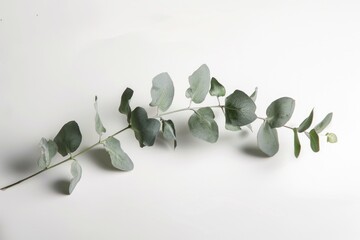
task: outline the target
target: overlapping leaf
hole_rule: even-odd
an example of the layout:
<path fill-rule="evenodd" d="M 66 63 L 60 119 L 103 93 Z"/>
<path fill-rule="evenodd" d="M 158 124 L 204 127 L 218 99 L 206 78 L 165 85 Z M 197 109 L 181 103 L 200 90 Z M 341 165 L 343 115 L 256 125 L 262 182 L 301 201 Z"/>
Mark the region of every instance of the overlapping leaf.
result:
<path fill-rule="evenodd" d="M 279 144 L 277 131 L 275 128 L 271 128 L 271 127 L 267 121 L 264 121 L 259 130 L 257 136 L 257 143 L 260 150 L 268 156 L 270 157 L 274 155 L 278 152 L 279 148 Z"/>
<path fill-rule="evenodd" d="M 162 120 L 162 131 L 164 138 L 170 141 L 173 141 L 174 143 L 174 149 L 176 148 L 177 144 L 176 135 L 175 126 L 172 120 Z"/>
<path fill-rule="evenodd" d="M 58 150 L 55 142 L 51 140 L 47 140 L 44 138 L 42 138 L 40 142 L 41 155 L 38 161 L 38 166 L 43 169 L 49 167 L 51 163 L 51 159 L 55 156 Z"/>
<path fill-rule="evenodd" d="M 63 156 L 64 156 L 77 150 L 77 149 L 80 145 L 82 140 L 82 135 L 79 128 L 78 124 L 74 121 L 70 121 L 64 125 L 54 139 L 54 141 L 56 144 L 58 148 L 58 152 Z"/>
<path fill-rule="evenodd" d="M 207 107 L 199 109 L 195 112 L 197 113 L 192 114 L 188 121 L 188 125 L 192 135 L 196 137 L 211 143 L 217 142 L 219 134 L 218 126 L 214 119 L 214 114 L 211 108 Z"/>
<path fill-rule="evenodd" d="M 163 72 L 154 77 L 152 81 L 151 95 L 152 99 L 150 106 L 156 106 L 162 111 L 166 111 L 170 106 L 173 100 L 174 94 L 174 88 L 173 83 L 168 73 L 164 72 Z"/>
<path fill-rule="evenodd" d="M 191 99 L 194 103 L 199 103 L 203 102 L 209 90 L 210 84 L 210 71 L 207 65 L 203 64 L 190 76 L 189 75 L 189 80 L 190 86 L 187 90 L 185 96 L 186 94 L 186 97 Z"/>
<path fill-rule="evenodd" d="M 136 139 L 139 141 L 140 147 L 148 146 L 152 146 L 154 143 L 157 135 L 160 129 L 160 123 L 157 119 L 149 118 L 148 117 L 147 113 L 144 108 L 138 107 L 132 111 L 131 116 L 131 127 L 134 131 Z"/>

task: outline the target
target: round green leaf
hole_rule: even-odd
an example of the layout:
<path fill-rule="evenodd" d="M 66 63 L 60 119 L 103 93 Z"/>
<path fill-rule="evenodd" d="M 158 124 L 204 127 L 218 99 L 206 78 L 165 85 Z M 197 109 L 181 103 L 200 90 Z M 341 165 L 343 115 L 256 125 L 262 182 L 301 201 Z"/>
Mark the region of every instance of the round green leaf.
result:
<path fill-rule="evenodd" d="M 162 111 L 166 111 L 170 106 L 173 100 L 174 94 L 174 88 L 173 83 L 168 73 L 164 72 L 159 74 L 153 78 L 152 83 L 151 93 L 152 101 L 149 106 L 156 106 Z"/>
<path fill-rule="evenodd" d="M 126 88 L 121 97 L 121 100 L 119 108 L 119 112 L 124 114 L 128 117 L 127 118 L 128 123 L 130 123 L 131 113 L 130 100 L 132 98 L 134 91 L 130 88 Z"/>
<path fill-rule="evenodd" d="M 82 140 L 82 136 L 78 125 L 75 121 L 70 121 L 64 125 L 54 139 L 55 142 L 58 148 L 58 152 L 63 156 L 64 156 L 77 150 L 77 149 L 80 145 Z"/>
<path fill-rule="evenodd" d="M 328 133 L 326 134 L 327 138 L 327 142 L 332 143 L 336 143 L 337 142 L 337 138 L 336 134 L 332 133 Z"/>
<path fill-rule="evenodd" d="M 250 97 L 243 92 L 239 90 L 235 90 L 234 92 L 225 99 L 225 109 L 226 125 L 231 125 L 236 127 L 240 127 L 249 124 L 254 121 L 257 117 L 255 113 L 256 107 L 255 103 L 252 101 Z M 226 128 L 229 129 L 229 126 Z"/>
<path fill-rule="evenodd" d="M 140 147 L 148 146 L 152 146 L 154 143 L 157 135 L 160 129 L 160 123 L 157 119 L 149 118 L 148 117 L 147 113 L 144 108 L 138 107 L 132 111 L 131 116 L 131 127 L 134 131 L 136 139 L 139 141 Z"/>
<path fill-rule="evenodd" d="M 296 101 L 291 98 L 287 97 L 282 97 L 272 102 L 267 109 L 266 113 L 267 115 L 267 120 L 271 128 L 276 128 L 284 126 L 289 120 L 291 117 L 294 111 L 295 106 L 295 102 Z"/>
<path fill-rule="evenodd" d="M 310 138 L 310 142 L 311 148 L 314 152 L 319 152 L 320 149 L 319 138 L 318 134 L 315 129 L 312 129 L 309 133 Z"/>
<path fill-rule="evenodd" d="M 211 87 L 209 91 L 210 95 L 213 96 L 220 97 L 225 96 L 226 92 L 225 87 L 221 84 L 213 77 L 212 79 L 211 77 Z"/>
<path fill-rule="evenodd" d="M 106 141 L 103 142 L 103 145 L 110 156 L 112 165 L 116 168 L 125 171 L 129 171 L 133 169 L 134 167 L 133 163 L 128 155 L 122 150 L 120 142 L 116 138 L 112 137 L 108 137 Z"/>
<path fill-rule="evenodd" d="M 69 189 L 69 194 L 71 194 L 76 186 L 80 180 L 82 175 L 82 169 L 79 163 L 74 158 L 74 160 L 71 166 L 71 173 L 73 177 L 70 182 Z"/>
<path fill-rule="evenodd" d="M 218 140 L 219 132 L 217 123 L 214 120 L 214 114 L 211 108 L 207 107 L 200 109 L 189 118 L 188 123 L 189 128 L 193 136 L 194 136 L 201 139 L 211 143 L 215 143 Z"/>
<path fill-rule="evenodd" d="M 278 152 L 279 148 L 279 144 L 277 131 L 275 128 L 271 128 L 268 122 L 264 121 L 259 130 L 257 136 L 257 143 L 260 150 L 268 156 L 270 157 L 274 155 Z"/>
<path fill-rule="evenodd" d="M 301 150 L 301 146 L 300 141 L 298 136 L 298 132 L 297 128 L 295 128 L 293 129 L 294 135 L 294 154 L 296 158 L 298 158 Z"/>
<path fill-rule="evenodd" d="M 330 123 L 332 119 L 333 113 L 329 113 L 321 122 L 314 127 L 314 129 L 317 133 L 321 133 Z"/>
<path fill-rule="evenodd" d="M 209 90 L 210 84 L 210 71 L 207 65 L 203 64 L 190 76 L 189 75 L 189 80 L 190 86 L 187 90 L 185 94 L 187 98 L 191 98 L 191 100 L 195 103 L 199 103 L 203 102 Z"/>
<path fill-rule="evenodd" d="M 298 129 L 299 134 L 300 133 L 305 131 L 311 126 L 313 119 L 313 111 L 315 110 L 312 110 L 310 114 L 300 125 Z"/>

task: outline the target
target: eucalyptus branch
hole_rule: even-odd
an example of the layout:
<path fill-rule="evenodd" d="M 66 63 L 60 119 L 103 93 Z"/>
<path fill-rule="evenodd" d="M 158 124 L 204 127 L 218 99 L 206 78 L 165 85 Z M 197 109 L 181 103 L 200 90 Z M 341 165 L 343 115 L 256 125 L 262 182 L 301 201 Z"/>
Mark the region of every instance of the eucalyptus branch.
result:
<path fill-rule="evenodd" d="M 258 119 L 264 121 L 257 132 L 257 144 L 260 150 L 270 157 L 276 154 L 279 149 L 279 143 L 277 128 L 283 127 L 292 130 L 294 135 L 294 155 L 298 158 L 302 147 L 297 133 L 304 133 L 309 137 L 311 149 L 317 153 L 320 149 L 319 134 L 328 126 L 332 119 L 332 113 L 330 113 L 319 123 L 308 132 L 313 120 L 314 111 L 297 127 L 291 127 L 285 124 L 290 120 L 295 108 L 295 99 L 284 97 L 277 99 L 270 104 L 266 111 L 266 117 L 260 117 L 255 113 L 257 107 L 255 103 L 257 96 L 258 88 L 249 96 L 241 90 L 236 90 L 225 98 L 226 92 L 225 88 L 216 78 L 210 78 L 210 70 L 204 63 L 188 77 L 190 86 L 186 91 L 185 96 L 190 100 L 189 107 L 169 111 L 174 95 L 174 86 L 169 74 L 165 72 L 159 74 L 153 78 L 152 82 L 150 106 L 157 108 L 155 116 L 149 118 L 146 110 L 141 107 L 131 108 L 130 103 L 134 91 L 128 87 L 122 94 L 119 108 L 119 112 L 125 115 L 128 126 L 102 140 L 102 135 L 107 132 L 99 116 L 97 98 L 95 96 L 95 129 L 99 136 L 99 141 L 75 154 L 82 141 L 82 136 L 78 124 L 74 121 L 70 121 L 63 126 L 53 140 L 42 138 L 40 142 L 41 155 L 38 161 L 39 171 L 18 181 L 4 187 L 1 190 L 10 188 L 64 163 L 72 160 L 71 169 L 72 178 L 69 185 L 69 193 L 71 193 L 81 179 L 82 169 L 76 158 L 101 144 L 108 153 L 113 167 L 123 171 L 131 171 L 134 166 L 132 160 L 123 150 L 119 140 L 114 137 L 128 129 L 132 129 L 140 147 L 153 146 L 156 138 L 160 133 L 176 147 L 177 143 L 175 125 L 171 119 L 163 118 L 180 112 L 191 111 L 195 112 L 188 118 L 188 125 L 192 135 L 209 143 L 216 143 L 219 137 L 219 129 L 213 109 L 220 108 L 225 117 L 225 129 L 232 131 L 239 131 L 244 127 L 252 128 L 251 123 Z M 218 105 L 202 107 L 192 107 L 192 103 L 199 104 L 203 102 L 208 94 L 216 98 Z M 57 153 L 67 158 L 55 164 L 50 163 Z M 333 143 L 337 141 L 335 133 L 326 133 L 327 141 Z M 219 100 L 225 96 L 224 104 Z"/>

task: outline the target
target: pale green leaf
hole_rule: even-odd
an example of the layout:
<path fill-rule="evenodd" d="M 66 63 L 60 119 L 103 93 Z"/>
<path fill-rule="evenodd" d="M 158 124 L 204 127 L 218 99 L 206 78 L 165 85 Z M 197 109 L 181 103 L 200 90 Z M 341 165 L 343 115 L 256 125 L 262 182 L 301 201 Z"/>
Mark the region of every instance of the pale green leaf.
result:
<path fill-rule="evenodd" d="M 250 97 L 253 101 L 254 103 L 256 101 L 258 92 L 258 87 L 256 87 L 254 92 L 250 95 Z"/>
<path fill-rule="evenodd" d="M 80 180 L 82 175 L 82 169 L 79 163 L 74 159 L 73 163 L 71 165 L 71 173 L 73 177 L 70 182 L 69 189 L 69 194 L 71 194 L 76 186 Z"/>
<path fill-rule="evenodd" d="M 40 157 L 38 161 L 38 166 L 42 169 L 44 169 L 50 166 L 51 162 L 51 159 L 56 155 L 58 148 L 57 150 L 57 146 L 55 142 L 51 140 L 47 140 L 44 138 L 42 138 L 39 144 L 40 145 L 41 153 Z"/>
<path fill-rule="evenodd" d="M 315 129 L 312 129 L 309 134 L 310 138 L 310 142 L 311 148 L 314 152 L 319 152 L 320 149 L 319 138 L 318 134 Z"/>
<path fill-rule="evenodd" d="M 332 133 L 328 133 L 326 134 L 327 138 L 327 142 L 332 143 L 336 143 L 337 142 L 337 138 L 336 134 Z"/>
<path fill-rule="evenodd" d="M 217 124 L 214 120 L 214 114 L 211 108 L 207 107 L 200 109 L 189 118 L 188 123 L 189 128 L 193 136 L 194 136 L 201 139 L 211 143 L 215 143 L 218 139 L 219 135 L 218 125 Z"/>
<path fill-rule="evenodd" d="M 225 123 L 225 129 L 231 131 L 240 131 L 242 128 L 239 126 L 232 125 L 228 123 Z M 249 126 L 248 124 L 247 126 Z"/>
<path fill-rule="evenodd" d="M 58 148 L 58 152 L 63 156 L 64 156 L 77 150 L 78 146 L 79 147 L 82 140 L 82 136 L 78 125 L 75 121 L 70 121 L 64 125 L 54 139 L 54 141 L 56 144 Z"/>
<path fill-rule="evenodd" d="M 300 133 L 305 131 L 311 126 L 313 119 L 313 111 L 315 110 L 312 110 L 310 114 L 300 125 L 298 129 L 299 134 Z"/>
<path fill-rule="evenodd" d="M 129 156 L 125 153 L 121 147 L 120 141 L 113 137 L 110 137 L 106 139 L 103 144 L 107 152 L 109 153 L 111 160 L 112 165 L 116 168 L 125 171 L 129 171 L 133 169 L 134 167 L 133 163 Z"/>
<path fill-rule="evenodd" d="M 300 141 L 298 135 L 298 129 L 296 128 L 293 129 L 294 135 L 294 154 L 296 158 L 298 158 L 301 150 L 301 146 Z"/>
<path fill-rule="evenodd" d="M 164 138 L 170 141 L 173 141 L 174 143 L 174 149 L 176 148 L 177 144 L 176 135 L 175 126 L 172 120 L 162 120 L 162 131 Z"/>
<path fill-rule="evenodd" d="M 156 106 L 162 111 L 166 111 L 170 106 L 173 100 L 174 94 L 174 86 L 172 81 L 168 73 L 164 72 L 159 74 L 153 78 L 152 83 L 151 93 L 152 101 L 149 106 Z"/>
<path fill-rule="evenodd" d="M 260 150 L 268 156 L 270 157 L 274 155 L 278 152 L 279 148 L 279 144 L 277 131 L 275 128 L 271 128 L 268 122 L 264 121 L 259 130 L 257 136 L 257 143 Z"/>
<path fill-rule="evenodd" d="M 97 96 L 95 96 L 95 100 L 94 107 L 96 112 L 95 117 L 95 129 L 99 136 L 101 137 L 103 133 L 107 132 L 106 131 L 105 127 L 104 127 L 99 115 L 98 110 Z"/>
<path fill-rule="evenodd" d="M 226 92 L 225 87 L 220 83 L 213 77 L 212 79 L 211 77 L 211 87 L 209 91 L 210 95 L 213 96 L 220 97 L 225 96 Z"/>
<path fill-rule="evenodd" d="M 130 101 L 132 97 L 134 92 L 133 91 L 131 88 L 126 88 L 121 97 L 121 100 L 119 108 L 119 112 L 124 114 L 128 117 L 127 118 L 128 123 L 130 123 L 131 113 Z"/>
<path fill-rule="evenodd" d="M 255 113 L 256 107 L 255 103 L 251 99 L 250 97 L 243 92 L 239 90 L 235 90 L 234 92 L 225 99 L 225 109 L 226 125 L 231 125 L 237 127 L 239 127 L 247 125 L 254 121 L 257 117 Z"/>
<path fill-rule="evenodd" d="M 185 94 L 187 98 L 191 98 L 191 100 L 195 103 L 199 103 L 203 102 L 209 90 L 210 86 L 210 71 L 207 65 L 203 64 L 190 76 L 189 75 L 189 80 L 190 86 L 187 90 Z"/>
<path fill-rule="evenodd" d="M 295 106 L 295 102 L 292 98 L 286 97 L 282 97 L 272 102 L 267 109 L 266 113 L 267 117 L 267 120 L 271 128 L 276 128 L 284 126 L 290 119 L 294 111 Z"/>
<path fill-rule="evenodd" d="M 147 113 L 144 108 L 138 107 L 132 111 L 131 116 L 131 127 L 134 131 L 136 139 L 139 141 L 140 147 L 148 146 L 152 146 L 154 143 L 157 135 L 160 129 L 160 123 L 157 119 L 149 118 L 148 117 Z"/>
<path fill-rule="evenodd" d="M 317 133 L 321 133 L 330 123 L 332 119 L 333 113 L 329 113 L 321 122 L 314 127 L 314 129 Z"/>

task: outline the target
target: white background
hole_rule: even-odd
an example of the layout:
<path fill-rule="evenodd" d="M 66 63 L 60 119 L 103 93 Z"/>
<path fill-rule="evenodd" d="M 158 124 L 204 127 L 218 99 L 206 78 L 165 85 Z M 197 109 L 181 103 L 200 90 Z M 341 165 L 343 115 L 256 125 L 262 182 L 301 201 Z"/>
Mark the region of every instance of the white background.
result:
<path fill-rule="evenodd" d="M 125 126 L 125 118 L 117 112 L 121 94 L 127 86 L 135 90 L 131 106 L 144 106 L 152 115 L 155 111 L 149 108 L 151 80 L 158 73 L 168 71 L 174 81 L 175 97 L 171 110 L 188 106 L 184 93 L 188 85 L 188 76 L 203 63 L 208 64 L 212 75 L 226 86 L 228 94 L 238 88 L 250 94 L 255 87 L 259 87 L 257 115 L 264 116 L 269 102 L 286 95 L 296 99 L 296 110 L 288 125 L 297 126 L 315 106 L 315 122 L 319 121 L 329 112 L 334 112 L 333 122 L 327 130 L 337 133 L 339 140 L 338 144 L 329 144 L 322 136 L 320 153 L 313 153 L 305 136 L 301 135 L 303 150 L 298 160 L 293 155 L 292 131 L 280 128 L 280 152 L 272 158 L 264 158 L 256 149 L 256 132 L 261 122 L 257 121 L 253 124 L 255 132 L 232 133 L 224 130 L 221 111 L 215 111 L 221 131 L 218 143 L 210 144 L 192 137 L 187 128 L 188 111 L 172 115 L 178 134 L 178 148 L 173 152 L 171 144 L 160 139 L 154 147 L 141 149 L 130 131 L 118 136 L 123 148 L 134 160 L 135 170 L 125 173 L 111 169 L 107 156 L 100 150 L 95 150 L 78 158 L 83 168 L 83 177 L 71 197 L 65 194 L 70 177 L 70 163 L 64 164 L 0 194 L 0 240 L 45 239 L 284 239 L 360 239 L 360 163 L 359 154 L 360 2 L 347 0 L 329 1 L 314 0 L 308 1 L 171 1 L 167 0 L 99 1 L 36 1 L 0 0 L 0 123 L 1 129 L 0 152 L 0 187 L 37 171 L 33 151 L 41 137 L 53 138 L 64 123 L 71 120 L 78 121 L 83 134 L 82 149 L 95 142 L 93 99 L 98 94 L 100 113 L 109 134 Z M 216 99 L 207 97 L 203 105 L 215 105 Z"/>

